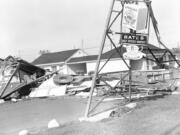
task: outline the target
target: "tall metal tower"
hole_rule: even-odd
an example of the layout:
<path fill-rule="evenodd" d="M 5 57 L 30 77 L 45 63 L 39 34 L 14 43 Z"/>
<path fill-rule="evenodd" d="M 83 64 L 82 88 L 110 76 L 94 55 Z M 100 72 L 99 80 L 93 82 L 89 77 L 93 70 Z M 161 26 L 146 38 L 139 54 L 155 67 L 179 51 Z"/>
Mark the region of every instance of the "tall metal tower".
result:
<path fill-rule="evenodd" d="M 91 106 L 93 92 L 96 86 L 96 81 L 98 78 L 101 82 L 102 81 L 112 89 L 114 88 L 104 81 L 101 77 L 100 72 L 102 69 L 109 61 L 112 58 L 113 54 L 109 57 L 101 68 L 100 67 L 101 58 L 102 56 L 105 45 L 109 42 L 111 43 L 116 52 L 123 61 L 125 65 L 126 65 L 128 69 L 129 83 L 129 96 L 127 97 L 122 94 L 122 96 L 130 101 L 131 101 L 131 93 L 132 73 L 131 62 L 126 61 L 128 60 L 131 61 L 131 57 L 133 60 L 134 58 L 133 58 L 135 54 L 128 56 L 122 54 L 124 47 L 126 47 L 126 51 L 129 47 L 131 50 L 146 46 L 148 51 L 152 55 L 153 59 L 150 59 L 153 61 L 158 65 L 162 67 L 163 66 L 165 62 L 162 61 L 157 58 L 154 54 L 150 47 L 149 39 L 150 33 L 150 26 L 152 25 L 158 42 L 160 47 L 164 49 L 164 52 L 161 57 L 165 56 L 168 52 L 172 58 L 178 65 L 180 68 L 180 64 L 172 53 L 165 45 L 161 40 L 157 24 L 151 5 L 151 1 L 149 0 L 112 0 L 110 7 L 109 13 L 107 17 L 106 25 L 104 31 L 104 33 L 99 51 L 96 65 L 95 72 L 93 79 L 87 106 L 85 114 L 85 117 L 88 117 L 91 111 L 95 109 L 98 105 L 99 103 L 93 107 Z M 132 25 L 134 22 L 132 13 L 130 12 L 131 8 L 131 6 L 139 6 L 137 5 L 142 5 L 147 9 L 142 11 L 142 15 L 139 19 L 139 27 L 137 23 L 135 28 Z M 143 58 L 141 57 L 148 59 L 146 56 L 142 55 L 137 55 L 139 56 L 135 56 L 135 60 L 136 59 Z M 145 24 L 144 22 L 143 24 L 141 19 L 145 19 Z M 141 27 L 143 27 L 144 31 L 142 33 Z M 121 78 L 119 82 L 124 78 L 127 74 L 125 76 Z"/>

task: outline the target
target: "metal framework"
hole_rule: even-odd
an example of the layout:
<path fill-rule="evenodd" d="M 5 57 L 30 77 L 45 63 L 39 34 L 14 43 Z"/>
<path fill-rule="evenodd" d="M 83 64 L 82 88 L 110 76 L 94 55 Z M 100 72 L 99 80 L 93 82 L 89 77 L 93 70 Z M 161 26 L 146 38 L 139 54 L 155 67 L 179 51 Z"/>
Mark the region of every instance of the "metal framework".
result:
<path fill-rule="evenodd" d="M 180 68 L 180 64 L 172 53 L 165 45 L 162 41 L 161 41 L 156 19 L 155 19 L 153 11 L 151 5 L 151 1 L 149 0 L 112 0 L 112 1 L 107 19 L 106 24 L 104 31 L 104 33 L 98 55 L 97 63 L 96 64 L 95 73 L 93 78 L 92 85 L 90 91 L 90 95 L 88 100 L 87 107 L 85 113 L 85 117 L 89 117 L 90 113 L 101 103 L 106 96 L 102 98 L 99 103 L 98 103 L 93 108 L 91 104 L 92 102 L 92 97 L 96 83 L 97 79 L 98 79 L 103 82 L 113 90 L 114 88 L 109 85 L 101 76 L 100 72 L 109 61 L 112 57 L 114 54 L 112 53 L 110 57 L 109 57 L 101 68 L 100 67 L 100 63 L 103 52 L 103 50 L 105 46 L 107 41 L 111 43 L 114 48 L 119 56 L 123 61 L 127 67 L 128 69 L 128 73 L 121 77 L 121 78 L 115 87 L 126 77 L 129 76 L 129 81 L 128 79 L 129 85 L 129 95 L 127 98 L 123 93 L 122 91 L 121 95 L 126 99 L 128 99 L 128 101 L 131 101 L 131 93 L 132 75 L 131 62 L 127 63 L 127 61 L 123 58 L 122 53 L 122 51 L 124 43 L 122 42 L 123 26 L 123 15 L 124 5 L 127 3 L 131 3 L 135 2 L 138 3 L 142 2 L 146 5 L 148 10 L 147 23 L 147 33 L 145 34 L 147 37 L 147 44 L 143 45 L 148 48 L 149 53 L 152 55 L 153 59 L 147 58 L 149 57 L 143 57 L 149 60 L 151 60 L 157 63 L 158 66 L 162 67 L 166 61 L 160 61 L 149 47 L 150 25 L 152 24 L 158 42 L 160 46 L 164 48 L 164 52 L 162 56 L 160 57 L 162 57 L 168 53 L 169 53 L 172 58 L 178 65 Z M 120 28 L 115 30 L 112 30 L 112 28 L 115 23 L 119 23 Z M 112 37 L 115 35 L 119 37 L 118 38 L 119 43 L 117 44 Z M 141 33 L 137 33 L 136 31 L 132 31 L 128 34 L 135 35 L 141 35 Z M 119 7 L 118 9 L 116 8 Z"/>

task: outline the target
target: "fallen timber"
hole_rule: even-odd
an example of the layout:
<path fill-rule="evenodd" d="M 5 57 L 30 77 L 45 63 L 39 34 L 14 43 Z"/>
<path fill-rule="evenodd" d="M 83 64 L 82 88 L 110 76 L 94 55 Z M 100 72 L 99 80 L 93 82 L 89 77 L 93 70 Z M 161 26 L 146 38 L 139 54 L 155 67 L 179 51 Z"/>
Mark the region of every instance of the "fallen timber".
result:
<path fill-rule="evenodd" d="M 41 83 L 50 78 L 55 74 L 57 74 L 57 75 L 53 77 L 54 81 L 54 82 L 59 88 L 63 85 L 67 85 L 66 94 L 71 94 L 75 95 L 81 92 L 89 92 L 91 83 L 92 83 L 92 76 L 65 75 L 61 75 L 56 71 L 46 75 L 42 75 L 34 79 L 27 82 L 23 82 L 21 77 L 20 79 L 21 81 L 13 87 L 11 89 L 9 87 L 11 80 L 16 73 L 20 70 L 27 70 L 27 67 L 18 65 L 17 61 L 13 66 L 17 67 L 14 71 L 11 77 L 4 87 L 3 91 L 0 91 L 1 96 L 0 98 L 7 100 L 12 98 L 13 96 L 16 98 L 20 98 L 24 96 L 28 96 L 30 93 L 32 89 L 37 88 L 39 87 Z M 173 70 L 162 70 L 140 71 L 133 71 L 132 74 L 131 87 L 132 85 L 132 94 L 138 94 L 153 95 L 158 93 L 165 94 L 169 94 L 173 91 L 177 89 L 176 83 L 180 78 L 178 78 L 178 74 L 180 74 L 179 70 L 175 70 L 171 69 Z M 123 97 L 124 99 L 128 95 L 129 85 L 128 71 L 124 71 L 120 72 L 114 72 L 99 74 L 97 81 L 96 87 L 97 89 L 97 96 L 112 95 L 119 95 Z M 87 82 L 88 83 L 83 83 L 83 82 Z M 10 89 L 10 90 L 6 90 L 6 89 Z M 20 69 L 19 66 L 21 67 Z"/>
<path fill-rule="evenodd" d="M 136 71 L 132 72 L 132 81 L 131 79 L 132 85 L 132 94 L 135 93 L 145 93 L 148 95 L 150 95 L 160 93 L 165 94 L 169 94 L 173 91 L 175 91 L 178 87 L 177 81 L 178 82 L 180 78 L 178 78 L 180 71 L 177 69 L 164 70 L 160 69 L 161 70 L 156 70 L 140 71 Z M 106 73 L 99 75 L 100 81 L 102 77 L 103 78 L 102 81 L 110 82 L 108 81 L 111 80 L 120 80 L 118 84 L 111 88 L 113 93 L 115 93 L 115 91 L 126 93 L 127 92 L 128 94 L 129 82 L 126 71 L 122 71 L 124 72 L 114 73 Z"/>
<path fill-rule="evenodd" d="M 28 88 L 33 88 L 37 87 L 37 84 L 42 82 L 49 78 L 55 74 L 57 74 L 58 71 L 53 72 L 51 73 L 38 78 L 37 79 L 30 82 L 26 84 L 22 84 L 20 85 L 16 88 L 10 93 L 5 96 L 2 97 L 2 99 L 8 99 L 10 96 L 11 95 L 16 92 L 17 92 L 21 93 L 19 94 L 27 92 Z M 27 96 L 30 92 L 30 91 L 26 94 Z M 24 94 L 23 95 L 24 97 Z"/>

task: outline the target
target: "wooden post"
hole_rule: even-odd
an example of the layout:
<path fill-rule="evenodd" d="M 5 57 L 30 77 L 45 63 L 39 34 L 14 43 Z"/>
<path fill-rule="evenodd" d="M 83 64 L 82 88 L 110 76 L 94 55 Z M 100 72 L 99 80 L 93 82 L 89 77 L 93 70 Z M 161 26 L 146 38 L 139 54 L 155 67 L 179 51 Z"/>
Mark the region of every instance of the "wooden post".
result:
<path fill-rule="evenodd" d="M 131 86 L 132 84 L 132 71 L 131 64 L 131 60 L 129 60 L 129 66 L 130 64 L 129 73 L 129 102 L 131 102 L 131 94 L 132 90 L 131 92 L 132 88 Z"/>

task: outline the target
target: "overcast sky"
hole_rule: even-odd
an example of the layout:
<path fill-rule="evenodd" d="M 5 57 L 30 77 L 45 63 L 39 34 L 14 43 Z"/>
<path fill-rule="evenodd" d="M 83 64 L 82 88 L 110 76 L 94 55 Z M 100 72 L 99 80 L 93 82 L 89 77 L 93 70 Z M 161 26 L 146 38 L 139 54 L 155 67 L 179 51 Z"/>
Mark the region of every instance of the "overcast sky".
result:
<path fill-rule="evenodd" d="M 4 58 L 9 55 L 13 55 L 20 56 L 26 60 L 31 61 L 37 57 L 39 50 L 43 50 L 46 49 L 52 52 L 57 51 L 82 47 L 82 39 L 84 42 L 84 48 L 90 48 L 97 47 L 94 49 L 98 52 L 102 36 L 106 18 L 111 1 L 112 0 L 0 0 L 0 57 Z M 159 24 L 160 33 L 163 40 L 169 48 L 177 46 L 178 41 L 180 41 L 180 8 L 180 4 L 179 0 L 174 0 L 170 1 L 166 0 L 152 0 L 152 5 L 154 12 Z M 91 52 L 91 49 L 87 49 L 87 51 Z"/>

